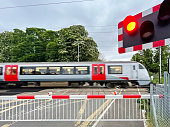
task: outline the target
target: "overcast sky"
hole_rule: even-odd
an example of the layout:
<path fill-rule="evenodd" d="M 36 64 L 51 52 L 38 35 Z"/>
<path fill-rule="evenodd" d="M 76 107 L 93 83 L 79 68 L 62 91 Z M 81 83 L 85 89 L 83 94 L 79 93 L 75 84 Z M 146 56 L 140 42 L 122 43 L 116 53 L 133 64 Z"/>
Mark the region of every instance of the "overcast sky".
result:
<path fill-rule="evenodd" d="M 105 58 L 105 59 L 109 61 L 120 60 L 130 60 L 134 53 L 118 54 L 117 34 L 117 26 L 119 22 L 123 20 L 126 16 L 138 14 L 138 13 L 150 8 L 162 2 L 164 0 L 99 0 L 80 2 L 66 3 L 53 5 L 41 6 L 29 7 L 19 8 L 3 9 L 1 8 L 8 7 L 37 4 L 56 3 L 61 2 L 78 1 L 82 0 L 0 0 L 0 33 L 6 30 L 10 31 L 15 28 L 18 28 L 23 30 L 27 27 L 36 27 L 45 28 L 51 30 L 58 30 L 62 28 L 71 26 L 72 25 L 84 25 L 89 34 L 96 42 L 98 46 L 99 50 Z M 104 26 L 102 27 L 94 27 L 96 26 Z M 80 50 L 81 52 L 81 47 Z"/>

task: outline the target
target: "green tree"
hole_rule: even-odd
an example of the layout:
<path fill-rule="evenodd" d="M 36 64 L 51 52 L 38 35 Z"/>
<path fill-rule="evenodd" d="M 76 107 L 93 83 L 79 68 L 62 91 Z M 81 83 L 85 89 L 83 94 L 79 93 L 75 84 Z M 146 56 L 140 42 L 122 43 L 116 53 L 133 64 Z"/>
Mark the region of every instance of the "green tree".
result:
<path fill-rule="evenodd" d="M 72 26 L 68 28 L 60 29 L 62 30 L 58 31 L 59 39 L 60 49 L 64 49 L 59 51 L 60 55 L 61 53 L 59 61 L 69 61 L 73 62 L 74 61 L 78 61 L 78 43 L 80 48 L 79 57 L 81 62 L 82 61 L 97 61 L 99 56 L 99 51 L 98 53 L 97 45 L 91 37 L 88 37 L 88 33 L 83 26 L 79 25 L 75 26 Z"/>
<path fill-rule="evenodd" d="M 0 53 L 1 53 L 0 57 L 0 61 L 3 62 L 46 62 L 44 61 L 53 62 L 59 62 L 63 61 L 67 62 L 72 61 L 70 62 L 77 61 L 78 59 L 78 43 L 80 47 L 80 61 L 97 61 L 99 56 L 99 52 L 97 48 L 97 44 L 95 42 L 92 38 L 88 36 L 88 33 L 83 26 L 79 25 L 75 25 L 68 28 L 64 28 L 58 31 L 46 30 L 47 29 L 37 28 L 26 28 L 25 32 L 21 30 L 15 28 L 13 32 L 5 32 L 0 34 L 0 42 L 1 46 Z"/>
<path fill-rule="evenodd" d="M 148 49 L 140 51 L 132 57 L 132 62 L 133 60 L 134 62 L 136 57 L 136 61 L 142 63 L 146 68 L 148 71 L 156 74 L 159 72 L 159 48 L 155 49 Z M 162 59 L 162 72 L 167 71 L 168 67 L 167 62 L 167 60 L 170 56 L 170 47 L 168 46 L 165 46 L 161 47 L 162 51 L 161 49 L 162 57 L 161 55 Z"/>
<path fill-rule="evenodd" d="M 10 62 L 11 60 L 11 53 L 10 53 L 12 48 L 15 46 L 13 39 L 13 33 L 11 32 L 6 31 L 2 33 L 0 33 L 0 61 L 3 62 Z"/>

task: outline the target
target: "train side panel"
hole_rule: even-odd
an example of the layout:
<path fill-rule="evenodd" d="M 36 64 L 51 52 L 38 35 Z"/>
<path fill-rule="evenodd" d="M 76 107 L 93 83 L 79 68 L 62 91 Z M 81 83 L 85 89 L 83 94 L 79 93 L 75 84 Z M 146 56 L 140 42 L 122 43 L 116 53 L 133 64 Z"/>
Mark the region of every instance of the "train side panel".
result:
<path fill-rule="evenodd" d="M 115 64 L 107 64 L 106 67 L 106 75 L 107 73 L 106 78 L 106 80 L 111 81 L 118 81 L 129 80 L 131 77 L 131 73 L 128 72 L 131 72 L 131 64 L 125 64 L 117 63 Z M 111 69 L 112 66 L 113 70 L 112 72 L 109 72 Z M 116 72 L 116 68 L 117 66 L 117 70 Z M 115 70 L 114 68 L 115 66 Z"/>
<path fill-rule="evenodd" d="M 19 70 L 19 74 L 18 72 L 19 81 L 47 81 L 45 82 L 50 81 L 90 81 L 91 79 L 91 71 L 90 72 L 89 74 L 81 75 L 67 75 L 63 74 L 59 75 L 61 74 L 57 75 L 47 75 L 49 74 L 45 75 L 21 75 L 20 72 L 20 68 Z M 77 65 L 73 64 L 67 65 L 69 64 L 63 64 L 62 66 L 66 67 L 75 66 L 79 67 L 80 65 L 80 67 L 83 66 L 89 66 L 89 70 L 92 70 L 91 69 L 91 65 L 89 64 Z M 19 68 L 24 67 L 29 67 L 36 66 L 34 67 L 38 66 L 39 67 L 40 65 L 19 65 Z M 44 67 L 42 66 L 47 67 L 45 66 L 53 67 L 57 66 L 58 67 L 62 65 L 55 64 L 53 65 L 41 65 L 41 67 Z"/>

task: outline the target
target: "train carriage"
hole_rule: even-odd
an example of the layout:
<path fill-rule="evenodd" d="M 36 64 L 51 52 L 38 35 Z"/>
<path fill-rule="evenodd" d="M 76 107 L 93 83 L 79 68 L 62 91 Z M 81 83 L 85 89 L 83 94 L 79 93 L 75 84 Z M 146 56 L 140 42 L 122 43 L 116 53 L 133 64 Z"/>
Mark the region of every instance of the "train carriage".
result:
<path fill-rule="evenodd" d="M 147 85 L 151 82 L 150 81 L 149 75 L 145 67 L 141 64 L 136 62 L 128 61 L 119 61 L 115 62 L 58 62 L 54 63 L 54 62 L 49 63 L 45 62 L 29 63 L 1 63 L 0 66 L 0 85 L 2 86 L 6 86 L 10 83 L 14 83 L 18 85 L 18 86 L 25 85 L 26 85 L 30 82 L 34 82 L 39 85 L 44 82 L 68 82 L 68 85 L 72 85 L 74 83 L 79 83 L 77 84 L 82 85 L 86 82 L 88 82 L 91 86 L 95 82 L 100 84 L 102 85 L 106 84 L 105 85 L 110 88 L 115 86 L 115 84 L 124 85 L 130 84 L 137 85 Z"/>

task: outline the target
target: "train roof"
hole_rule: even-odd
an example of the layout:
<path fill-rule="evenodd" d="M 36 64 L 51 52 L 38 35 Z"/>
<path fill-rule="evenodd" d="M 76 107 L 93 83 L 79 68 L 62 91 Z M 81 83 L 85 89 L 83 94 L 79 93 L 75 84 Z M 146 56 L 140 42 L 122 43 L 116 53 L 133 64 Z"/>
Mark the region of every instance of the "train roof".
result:
<path fill-rule="evenodd" d="M 96 61 L 94 62 L 17 62 L 13 63 L 15 62 L 12 62 L 8 63 L 10 62 L 6 63 L 0 63 L 0 65 L 4 65 L 8 64 L 11 65 L 16 64 L 20 65 L 31 64 L 101 64 L 116 63 L 138 63 L 135 61 L 105 61 L 107 62 L 101 61 Z"/>

